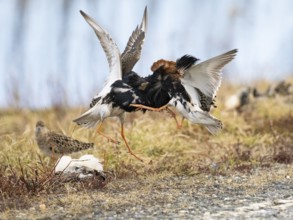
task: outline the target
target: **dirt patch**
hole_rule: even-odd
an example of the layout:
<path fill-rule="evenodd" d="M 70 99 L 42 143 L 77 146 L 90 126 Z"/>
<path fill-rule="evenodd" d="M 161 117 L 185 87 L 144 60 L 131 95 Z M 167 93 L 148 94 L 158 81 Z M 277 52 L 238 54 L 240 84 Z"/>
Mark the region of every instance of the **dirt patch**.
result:
<path fill-rule="evenodd" d="M 292 197 L 293 184 L 292 177 L 293 169 L 292 165 L 281 165 L 276 164 L 269 168 L 260 167 L 253 169 L 248 173 L 244 172 L 231 171 L 225 175 L 202 174 L 190 176 L 170 176 L 169 174 L 151 175 L 147 177 L 119 179 L 108 184 L 105 188 L 97 190 L 77 192 L 61 196 L 50 196 L 36 199 L 34 203 L 29 210 L 21 210 L 9 211 L 2 213 L 1 218 L 58 218 L 56 219 L 73 218 L 83 219 L 92 218 L 202 218 L 206 219 L 213 218 L 217 219 L 246 217 L 251 218 L 292 218 L 293 208 L 293 195 Z"/>

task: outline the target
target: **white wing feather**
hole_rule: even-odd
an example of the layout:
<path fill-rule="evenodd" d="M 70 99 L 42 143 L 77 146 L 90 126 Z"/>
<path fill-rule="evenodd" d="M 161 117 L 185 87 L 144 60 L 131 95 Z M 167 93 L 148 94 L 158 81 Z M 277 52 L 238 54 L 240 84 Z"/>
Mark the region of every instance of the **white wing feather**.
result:
<path fill-rule="evenodd" d="M 110 35 L 89 16 L 81 10 L 80 12 L 90 26 L 92 27 L 96 34 L 106 55 L 108 61 L 110 72 L 110 73 L 106 82 L 106 84 L 111 84 L 117 80 L 123 79 L 122 78 L 121 61 L 120 56 L 120 52 L 116 44 L 112 39 Z"/>
<path fill-rule="evenodd" d="M 201 63 L 193 65 L 193 66 L 185 71 L 182 79 L 181 80 L 183 85 L 185 84 L 199 89 L 201 92 L 209 97 L 214 98 L 215 95 L 218 89 L 221 84 L 222 74 L 222 70 L 224 66 L 232 60 L 236 56 L 237 48 L 228 52 L 210 59 Z"/>

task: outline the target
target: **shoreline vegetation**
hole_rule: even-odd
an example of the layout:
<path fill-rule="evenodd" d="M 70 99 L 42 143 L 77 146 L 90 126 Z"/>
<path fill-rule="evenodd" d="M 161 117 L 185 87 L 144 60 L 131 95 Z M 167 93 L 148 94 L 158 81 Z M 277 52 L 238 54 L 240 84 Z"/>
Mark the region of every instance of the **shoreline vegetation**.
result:
<path fill-rule="evenodd" d="M 223 122 L 224 128 L 219 135 L 213 136 L 203 127 L 199 125 L 193 125 L 185 120 L 181 129 L 177 128 L 174 120 L 165 112 L 158 113 L 148 112 L 144 114 L 139 112 L 126 115 L 125 126 L 126 136 L 133 151 L 145 160 L 141 163 L 127 153 L 126 145 L 120 140 L 118 120 L 108 118 L 104 123 L 102 128 L 104 133 L 118 140 L 120 144 L 109 143 L 105 138 L 96 134 L 94 129 L 84 129 L 75 125 L 71 120 L 86 109 L 76 108 L 76 109 L 58 106 L 47 110 L 11 109 L 0 110 L 0 141 L 1 145 L 0 160 L 0 189 L 1 197 L 0 202 L 1 218 L 9 218 L 19 216 L 22 211 L 26 217 L 41 210 L 41 216 L 55 217 L 51 212 L 54 208 L 59 207 L 64 218 L 68 215 L 73 217 L 82 216 L 83 210 L 74 210 L 74 204 L 86 197 L 84 201 L 87 206 L 83 213 L 100 212 L 102 207 L 110 213 L 117 207 L 120 211 L 131 207 L 131 203 L 136 204 L 139 210 L 140 205 L 139 195 L 144 195 L 155 185 L 155 191 L 176 193 L 169 198 L 172 205 L 172 197 L 181 192 L 178 187 L 184 189 L 184 183 L 190 188 L 196 188 L 192 192 L 195 198 L 197 192 L 218 183 L 220 189 L 231 184 L 230 193 L 234 188 L 251 191 L 253 186 L 257 188 L 266 184 L 271 187 L 278 181 L 292 186 L 293 140 L 293 94 L 287 95 L 276 95 L 269 97 L 252 98 L 240 111 L 225 109 L 224 103 L 228 96 L 236 92 L 239 87 L 224 83 L 220 89 L 216 103 L 218 107 L 213 110 L 213 114 Z M 98 185 L 94 185 L 90 181 L 85 183 L 71 182 L 62 182 L 60 177 L 56 177 L 52 171 L 55 165 L 49 157 L 45 157 L 39 150 L 34 137 L 35 122 L 42 119 L 51 129 L 84 142 L 95 142 L 95 148 L 70 155 L 75 158 L 85 154 L 92 154 L 102 160 L 106 175 L 106 179 L 100 181 Z M 260 82 L 256 86 L 264 91 L 268 85 Z M 150 204 L 151 200 L 157 205 L 157 199 L 145 198 Z M 125 190 L 130 192 L 130 197 L 126 200 Z M 222 194 L 214 189 L 213 194 Z M 177 185 L 170 186 L 173 180 Z M 250 187 L 247 180 L 252 181 Z M 162 198 L 168 199 L 165 194 Z M 141 215 L 146 217 L 151 215 Z"/>

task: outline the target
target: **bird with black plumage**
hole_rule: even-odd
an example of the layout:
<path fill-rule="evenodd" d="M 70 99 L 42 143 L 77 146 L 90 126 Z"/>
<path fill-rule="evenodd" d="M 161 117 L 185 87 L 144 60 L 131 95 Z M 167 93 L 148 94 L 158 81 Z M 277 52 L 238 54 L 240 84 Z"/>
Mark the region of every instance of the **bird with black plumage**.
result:
<path fill-rule="evenodd" d="M 173 106 L 183 118 L 185 118 L 192 123 L 204 125 L 210 133 L 215 134 L 219 132 L 222 128 L 222 122 L 210 114 L 210 111 L 212 106 L 216 107 L 215 100 L 217 92 L 221 84 L 222 76 L 222 70 L 226 64 L 232 61 L 239 50 L 235 49 L 202 62 L 198 63 L 199 59 L 190 55 L 184 55 L 175 62 L 162 59 L 154 63 L 151 68 L 153 74 L 146 78 L 148 84 L 145 88 L 146 97 L 148 97 L 149 105 L 145 106 L 141 104 L 130 104 L 130 106 L 153 111 L 161 111 L 165 109 L 171 113 L 175 119 L 177 118 L 168 107 Z M 176 120 L 177 125 L 181 125 Z"/>
<path fill-rule="evenodd" d="M 156 61 L 152 67 L 153 74 L 143 78 L 133 71 L 126 73 L 122 72 L 123 67 L 119 50 L 117 46 L 108 33 L 104 30 L 89 16 L 82 12 L 82 14 L 93 29 L 98 37 L 107 57 L 110 69 L 110 74 L 102 91 L 95 97 L 90 109 L 73 121 L 78 124 L 87 128 L 94 127 L 108 117 L 118 117 L 121 122 L 121 135 L 128 149 L 128 152 L 139 159 L 131 150 L 124 135 L 124 113 L 139 110 L 144 110 L 160 111 L 165 109 L 175 117 L 175 113 L 168 108 L 168 106 L 174 106 L 181 115 L 193 123 L 202 124 L 213 134 L 217 133 L 222 127 L 222 122 L 209 114 L 210 109 L 214 102 L 217 91 L 221 83 L 222 73 L 222 68 L 235 57 L 237 50 L 233 50 L 213 58 L 201 63 L 197 64 L 198 59 L 192 56 L 186 55 L 179 59 L 175 62 L 162 60 Z"/>
<path fill-rule="evenodd" d="M 118 117 L 121 123 L 121 135 L 127 147 L 129 153 L 138 159 L 142 161 L 139 157 L 134 154 L 129 146 L 124 134 L 124 118 L 125 108 L 121 108 L 121 105 L 129 107 L 129 104 L 133 102 L 145 103 L 145 101 L 140 99 L 144 98 L 133 91 L 131 87 L 123 82 L 122 79 L 132 72 L 132 69 L 140 58 L 142 47 L 145 37 L 147 22 L 147 8 L 145 8 L 143 18 L 140 26 L 137 26 L 129 38 L 127 45 L 123 53 L 121 54 L 116 44 L 108 33 L 89 16 L 81 10 L 80 12 L 87 22 L 93 29 L 100 42 L 103 49 L 106 55 L 109 66 L 110 72 L 102 90 L 93 98 L 90 105 L 90 109 L 74 120 L 74 122 L 81 126 L 89 128 L 97 126 L 97 133 L 104 136 L 109 140 L 117 144 L 115 140 L 107 136 L 100 131 L 101 126 L 104 120 L 109 117 Z M 131 110 L 136 108 L 130 107 Z M 100 125 L 96 125 L 100 123 Z"/>

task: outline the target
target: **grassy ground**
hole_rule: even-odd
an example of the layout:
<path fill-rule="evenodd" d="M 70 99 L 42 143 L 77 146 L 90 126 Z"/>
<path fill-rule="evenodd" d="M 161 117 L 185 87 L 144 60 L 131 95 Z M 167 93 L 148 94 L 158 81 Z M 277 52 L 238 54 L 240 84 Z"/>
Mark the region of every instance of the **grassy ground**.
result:
<path fill-rule="evenodd" d="M 103 137 L 96 135 L 94 130 L 86 130 L 73 124 L 72 119 L 78 116 L 85 109 L 77 109 L 57 108 L 40 111 L 35 111 L 23 109 L 5 110 L 0 110 L 0 142 L 1 146 L 0 159 L 0 166 L 2 174 L 0 181 L 1 192 L 0 208 L 3 212 L 3 218 L 11 215 L 13 209 L 20 209 L 29 207 L 45 212 L 51 208 L 59 205 L 70 212 L 76 212 L 76 207 L 69 205 L 82 199 L 86 203 L 92 204 L 98 200 L 102 201 L 107 193 L 114 189 L 118 192 L 124 192 L 123 182 L 131 185 L 133 189 L 138 189 L 142 183 L 147 189 L 148 184 L 167 178 L 175 177 L 195 177 L 204 183 L 206 174 L 214 176 L 227 175 L 237 172 L 248 173 L 255 169 L 273 167 L 275 163 L 288 164 L 293 163 L 293 104 L 292 97 L 259 98 L 243 108 L 242 114 L 223 110 L 224 99 L 237 88 L 230 85 L 223 85 L 217 101 L 218 108 L 213 110 L 213 114 L 224 122 L 224 129 L 218 136 L 211 136 L 206 129 L 198 125 L 193 125 L 186 121 L 181 129 L 177 129 L 175 121 L 165 113 L 128 114 L 126 118 L 126 136 L 134 152 L 145 160 L 143 164 L 127 153 L 127 150 L 119 134 L 120 124 L 114 119 L 107 120 L 103 126 L 103 131 L 121 142 L 120 146 L 109 143 Z M 71 156 L 76 157 L 89 152 L 102 159 L 105 169 L 115 176 L 105 188 L 93 190 L 84 186 L 77 188 L 69 184 L 65 185 L 63 190 L 59 191 L 51 185 L 46 189 L 35 192 L 25 192 L 26 187 L 21 188 L 20 193 L 13 189 L 13 184 L 10 188 L 10 192 L 4 191 L 4 184 L 3 179 L 10 175 L 29 177 L 35 177 L 35 170 L 40 168 L 45 173 L 54 167 L 53 163 L 39 152 L 34 136 L 35 123 L 39 120 L 43 120 L 51 129 L 83 141 L 96 143 L 94 148 Z M 104 200 L 110 207 L 114 207 L 121 199 L 115 197 Z M 91 198 L 93 192 L 97 199 Z M 292 167 L 290 166 L 285 168 L 292 171 Z M 46 174 L 37 174 L 41 177 Z"/>

